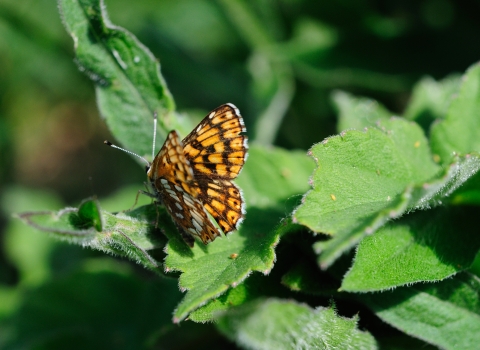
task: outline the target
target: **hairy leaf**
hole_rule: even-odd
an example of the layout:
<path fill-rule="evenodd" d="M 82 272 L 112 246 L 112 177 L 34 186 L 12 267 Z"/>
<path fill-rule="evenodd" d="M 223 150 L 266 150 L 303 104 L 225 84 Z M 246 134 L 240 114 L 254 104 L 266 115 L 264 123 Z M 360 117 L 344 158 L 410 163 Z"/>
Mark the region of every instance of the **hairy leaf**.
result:
<path fill-rule="evenodd" d="M 420 186 L 433 178 L 440 170 L 430 157 L 427 140 L 418 125 L 399 119 L 383 120 L 380 125 L 381 129 L 371 128 L 363 132 L 352 130 L 327 139 L 320 144 L 315 145 L 310 152 L 318 164 L 311 181 L 314 188 L 306 194 L 301 205 L 294 214 L 294 219 L 315 231 L 340 236 L 340 241 L 334 243 L 335 247 L 331 252 L 322 257 L 322 266 L 328 266 L 340 254 L 354 245 L 367 233 L 372 233 L 390 218 L 400 216 L 407 209 L 413 185 Z"/>
<path fill-rule="evenodd" d="M 384 226 L 371 236 L 367 237 L 359 244 L 352 268 L 346 275 L 342 283 L 342 290 L 354 292 L 360 292 L 382 290 L 417 282 L 434 281 L 442 280 L 470 267 L 480 247 L 480 237 L 475 218 L 478 209 L 471 207 L 456 207 L 447 209 L 441 208 L 418 212 Z"/>
<path fill-rule="evenodd" d="M 260 349 L 367 349 L 377 349 L 375 339 L 368 333 L 357 330 L 357 319 L 348 319 L 337 316 L 333 308 L 318 308 L 314 310 L 305 305 L 290 301 L 285 301 L 278 299 L 259 300 L 242 306 L 225 313 L 218 323 L 218 327 L 222 333 L 239 344 L 247 348 Z"/>
<path fill-rule="evenodd" d="M 170 130 L 176 128 L 183 132 L 187 131 L 173 114 L 175 106 L 172 98 L 164 80 L 160 73 L 160 65 L 158 61 L 147 48 L 140 43 L 131 33 L 124 29 L 114 25 L 108 20 L 105 5 L 103 0 L 80 0 L 76 1 L 60 0 L 59 5 L 65 27 L 74 40 L 77 64 L 82 71 L 94 81 L 96 85 L 97 101 L 101 114 L 105 119 L 112 133 L 122 144 L 126 148 L 142 156 L 150 156 L 153 130 L 153 116 L 156 111 L 159 116 L 160 126 L 158 130 L 160 146 Z"/>
<path fill-rule="evenodd" d="M 477 347 L 480 341 L 480 280 L 475 276 L 466 273 L 462 273 L 450 279 L 435 284 L 419 284 L 409 287 L 402 287 L 390 292 L 361 295 L 360 299 L 364 302 L 384 321 L 406 333 L 440 347 L 448 349 L 472 349 Z"/>
<path fill-rule="evenodd" d="M 80 209 L 72 208 L 66 208 L 57 212 L 46 211 L 40 212 L 29 212 L 18 214 L 19 218 L 29 225 L 39 230 L 51 233 L 56 237 L 62 240 L 99 250 L 115 255 L 125 256 L 154 271 L 161 272 L 161 264 L 151 257 L 147 250 L 164 246 L 166 240 L 159 230 L 155 230 L 156 210 L 153 205 L 141 207 L 133 211 L 125 213 L 113 214 L 100 210 L 99 204 L 94 200 L 86 200 L 81 204 Z M 158 224 L 162 230 L 176 232 L 173 224 L 163 208 L 158 209 L 159 217 Z M 103 231 L 99 232 L 96 229 L 98 222 L 103 222 Z M 87 206 L 90 210 L 87 214 Z"/>

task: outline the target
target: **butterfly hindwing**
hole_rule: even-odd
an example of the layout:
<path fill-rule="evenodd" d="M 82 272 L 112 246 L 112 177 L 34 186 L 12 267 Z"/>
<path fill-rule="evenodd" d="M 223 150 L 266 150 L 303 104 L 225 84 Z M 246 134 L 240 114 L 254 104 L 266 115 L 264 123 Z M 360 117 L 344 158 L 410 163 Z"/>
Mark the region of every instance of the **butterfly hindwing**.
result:
<path fill-rule="evenodd" d="M 226 234 L 237 229 L 239 225 L 243 220 L 245 212 L 244 203 L 241 191 L 235 184 L 228 180 L 213 180 L 211 181 L 200 181 L 199 186 L 200 190 L 199 195 L 199 200 L 204 204 L 204 208 L 209 212 L 224 232 Z"/>

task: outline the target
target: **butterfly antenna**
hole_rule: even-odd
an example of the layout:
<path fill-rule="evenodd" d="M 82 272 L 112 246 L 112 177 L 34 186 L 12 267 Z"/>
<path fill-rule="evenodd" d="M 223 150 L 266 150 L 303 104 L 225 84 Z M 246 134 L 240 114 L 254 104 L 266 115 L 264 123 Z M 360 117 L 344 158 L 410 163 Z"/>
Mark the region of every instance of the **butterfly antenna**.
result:
<path fill-rule="evenodd" d="M 157 113 L 155 110 L 154 115 L 154 129 L 153 138 L 152 155 L 152 159 L 156 158 L 155 157 L 155 149 L 156 141 L 157 123 Z"/>
<path fill-rule="evenodd" d="M 142 160 L 150 167 L 151 164 L 143 157 L 132 152 L 117 146 L 113 144 L 107 140 L 105 140 L 104 143 L 109 146 L 116 149 L 123 151 L 138 158 Z"/>

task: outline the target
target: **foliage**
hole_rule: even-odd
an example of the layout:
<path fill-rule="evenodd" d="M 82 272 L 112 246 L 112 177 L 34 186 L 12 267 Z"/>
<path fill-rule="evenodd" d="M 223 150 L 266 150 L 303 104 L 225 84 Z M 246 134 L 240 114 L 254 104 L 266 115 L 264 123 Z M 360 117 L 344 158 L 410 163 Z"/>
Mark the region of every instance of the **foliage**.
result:
<path fill-rule="evenodd" d="M 402 46 L 402 39 L 413 35 L 416 26 L 400 18 L 353 6 L 340 9 L 324 4 L 320 15 L 313 1 L 287 2 L 203 1 L 122 3 L 125 11 L 111 14 L 115 21 L 110 20 L 103 0 L 58 0 L 60 15 L 70 39 L 57 37 L 61 26 L 35 31 L 21 25 L 13 3 L 0 5 L 0 36 L 24 46 L 24 51 L 37 57 L 29 68 L 47 90 L 89 96 L 90 83 L 72 70 L 72 62 L 44 70 L 38 64 L 73 56 L 80 71 L 94 83 L 98 112 L 120 146 L 150 159 L 154 112 L 158 114 L 157 151 L 172 128 L 185 136 L 202 114 L 194 109 L 182 114 L 176 106 L 210 108 L 230 100 L 240 107 L 249 133 L 249 157 L 236 183 L 242 188 L 247 204 L 246 218 L 238 231 L 204 246 L 199 240 L 191 249 L 182 240 L 165 209 L 140 197 L 136 209 L 130 209 L 141 186 L 122 186 L 118 193 L 84 199 L 66 207 L 63 199 L 87 197 L 73 174 L 64 186 L 73 189 L 61 199 L 50 193 L 11 185 L 1 192 L 2 212 L 15 218 L 6 222 L 0 273 L 0 348 L 208 348 L 237 347 L 253 349 L 416 348 L 420 347 L 473 348 L 480 339 L 480 301 L 479 258 L 480 240 L 475 219 L 480 201 L 480 118 L 480 64 L 473 64 L 463 75 L 451 74 L 442 80 L 406 73 L 414 70 L 404 62 L 419 64 L 404 47 L 400 60 L 388 56 L 388 47 Z M 88 163 L 99 169 L 103 158 L 118 157 L 102 169 L 107 189 L 131 171 L 139 184 L 143 170 L 109 148 L 99 156 L 65 157 L 60 160 L 73 158 L 78 173 Z M 446 15 L 452 12 L 448 2 L 430 2 L 422 7 L 424 22 L 438 32 L 455 23 Z M 16 88 L 41 116 L 49 114 L 36 96 L 44 91 Z M 42 41 L 69 48 L 73 39 L 74 54 L 66 50 L 37 50 Z M 82 128 L 81 138 L 89 137 L 99 144 L 108 132 L 97 134 Z M 128 28 L 140 28 L 135 35 L 115 24 L 128 14 Z M 12 116 L 24 115 L 24 104 L 12 104 Z M 58 144 L 74 145 L 76 137 L 68 132 Z M 8 133 L 2 131 L 0 154 L 9 147 Z M 416 69 L 423 74 L 433 60 L 444 76 L 440 63 L 432 59 Z M 465 54 L 458 65 L 463 69 L 476 58 Z M 39 164 L 28 159 L 24 174 Z M 38 33 L 33 47 L 28 38 L 32 32 Z M 60 72 L 77 80 L 62 81 Z M 338 60 L 350 68 L 334 68 Z M 411 88 L 410 101 L 400 103 Z M 7 170 L 0 170 L 1 177 L 9 177 Z M 333 115 L 337 112 L 336 135 L 334 126 Z M 381 42 L 386 52 L 376 51 Z M 291 150 L 310 146 L 310 151 Z M 358 92 L 375 97 L 356 96 Z M 94 110 L 91 104 L 81 110 Z"/>

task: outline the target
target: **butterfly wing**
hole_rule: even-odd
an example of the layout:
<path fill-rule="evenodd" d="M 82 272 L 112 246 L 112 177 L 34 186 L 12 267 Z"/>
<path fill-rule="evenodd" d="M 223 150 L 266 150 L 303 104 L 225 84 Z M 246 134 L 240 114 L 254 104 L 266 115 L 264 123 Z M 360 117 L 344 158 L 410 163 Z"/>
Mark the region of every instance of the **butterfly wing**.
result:
<path fill-rule="evenodd" d="M 203 203 L 205 208 L 212 216 L 220 226 L 225 234 L 237 229 L 245 214 L 245 205 L 241 191 L 231 180 L 238 176 L 247 158 L 247 137 L 240 134 L 246 131 L 243 119 L 238 110 L 233 104 L 225 104 L 210 112 L 188 136 L 183 140 L 184 154 L 191 167 L 198 185 L 198 198 Z"/>
<path fill-rule="evenodd" d="M 238 110 L 233 104 L 224 104 L 209 113 L 189 135 L 183 139 L 184 153 L 192 166 L 193 171 L 197 180 L 202 178 L 215 179 L 223 179 L 227 180 L 236 178 L 240 172 L 247 158 L 247 137 L 239 134 L 246 131 L 243 119 Z"/>
<path fill-rule="evenodd" d="M 187 244 L 193 246 L 194 236 L 197 236 L 206 244 L 221 235 L 218 230 L 209 219 L 208 216 L 198 195 L 199 191 L 197 182 L 195 181 L 193 169 L 184 154 L 182 143 L 176 131 L 171 131 L 167 137 L 164 145 L 155 158 L 147 174 L 147 175 L 157 193 L 158 200 L 164 204 Z"/>

